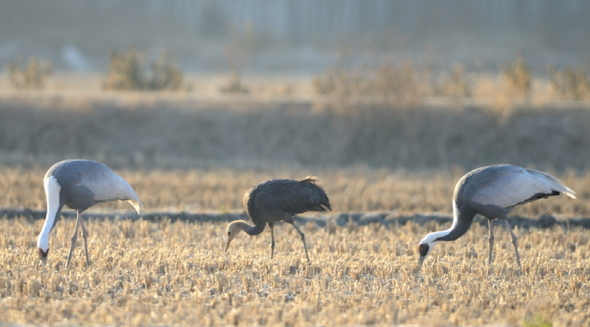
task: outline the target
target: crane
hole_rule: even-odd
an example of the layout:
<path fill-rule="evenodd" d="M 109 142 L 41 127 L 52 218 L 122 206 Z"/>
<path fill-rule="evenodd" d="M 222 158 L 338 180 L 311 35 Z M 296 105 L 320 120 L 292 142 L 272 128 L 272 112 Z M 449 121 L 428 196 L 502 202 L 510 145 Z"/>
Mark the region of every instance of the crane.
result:
<path fill-rule="evenodd" d="M 82 231 L 87 265 L 90 265 L 87 243 L 88 232 L 84 224 L 83 211 L 96 204 L 109 201 L 120 200 L 128 201 L 140 215 L 142 205 L 134 189 L 122 178 L 101 162 L 79 159 L 59 161 L 49 168 L 43 179 L 47 205 L 47 211 L 45 220 L 37 241 L 38 251 L 41 259 L 46 260 L 49 250 L 49 236 L 57 221 L 64 205 L 76 210 L 77 218 L 74 232 L 71 237 L 71 245 L 67 259 L 66 267 L 69 265 L 76 242 L 79 227 Z"/>
<path fill-rule="evenodd" d="M 308 263 L 310 263 L 304 233 L 294 224 L 293 215 L 309 211 L 323 211 L 332 210 L 325 190 L 316 185 L 317 177 L 308 176 L 301 181 L 286 179 L 272 179 L 255 185 L 246 192 L 243 198 L 243 205 L 254 226 L 243 220 L 234 221 L 228 224 L 226 231 L 228 239 L 227 238 L 226 252 L 232 240 L 242 231 L 250 235 L 259 235 L 265 229 L 266 223 L 270 227 L 271 235 L 271 260 L 273 257 L 275 244 L 273 228 L 275 223 L 282 221 L 289 223 L 294 227 L 300 236 L 303 243 Z"/>
<path fill-rule="evenodd" d="M 507 215 L 515 206 L 537 200 L 559 195 L 562 193 L 574 199 L 576 198 L 575 193 L 560 180 L 547 173 L 507 164 L 501 164 L 478 168 L 465 174 L 456 184 L 452 203 L 453 207 L 453 225 L 448 229 L 427 234 L 420 242 L 418 248 L 420 255 L 418 272 L 425 258 L 439 241 L 454 241 L 466 233 L 470 226 L 476 213 L 488 218 L 489 234 L 489 247 L 488 264 L 492 264 L 492 259 L 494 238 L 492 226 L 492 221 L 496 219 L 502 220 L 511 236 L 519 269 L 521 266 L 516 237 L 507 219 Z"/>

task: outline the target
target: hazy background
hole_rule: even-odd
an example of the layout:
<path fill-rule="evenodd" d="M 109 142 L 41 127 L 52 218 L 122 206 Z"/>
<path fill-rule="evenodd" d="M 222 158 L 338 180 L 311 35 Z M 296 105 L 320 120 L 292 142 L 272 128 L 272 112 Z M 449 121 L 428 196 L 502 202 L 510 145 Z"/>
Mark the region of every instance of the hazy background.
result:
<path fill-rule="evenodd" d="M 453 1 L 435 2 L 378 0 L 364 1 L 172 1 L 57 0 L 40 2 L 24 1 L 0 1 L 0 66 L 33 57 L 49 61 L 54 68 L 44 90 L 14 90 L 4 77 L 0 85 L 0 163 L 46 165 L 65 157 L 94 158 L 119 167 L 194 167 L 211 166 L 258 167 L 299 165 L 310 171 L 314 167 L 343 167 L 359 165 L 411 169 L 471 169 L 478 166 L 503 162 L 563 171 L 570 168 L 585 170 L 590 157 L 589 124 L 590 81 L 584 68 L 590 54 L 590 1 Z M 111 51 L 123 52 L 133 45 L 149 64 L 164 50 L 172 55 L 188 83 L 177 92 L 103 91 Z M 573 73 L 562 73 L 561 85 L 576 89 L 577 98 L 557 93 L 548 67 Z M 530 84 L 530 91 L 517 90 L 519 78 Z M 317 92 L 319 81 L 331 87 L 332 93 Z M 241 79 L 226 81 L 232 72 L 239 73 Z M 326 73 L 331 67 L 342 73 Z M 513 64 L 520 57 L 522 66 Z"/>
<path fill-rule="evenodd" d="M 109 49 L 123 50 L 131 44 L 153 56 L 165 49 L 176 56 L 182 68 L 188 71 L 216 72 L 233 68 L 258 73 L 314 73 L 331 65 L 360 65 L 387 58 L 398 60 L 427 61 L 436 65 L 448 65 L 456 62 L 493 69 L 513 59 L 518 52 L 533 66 L 542 67 L 550 63 L 557 65 L 575 65 L 586 62 L 590 48 L 589 22 L 590 3 L 580 0 L 564 1 L 514 1 L 500 0 L 427 2 L 378 0 L 360 1 L 275 1 L 253 0 L 225 1 L 158 1 L 154 0 L 136 1 L 101 0 L 81 1 L 52 0 L 39 2 L 29 1 L 5 1 L 0 4 L 0 66 L 20 55 L 34 56 L 51 61 L 58 70 L 101 71 L 106 69 Z"/>

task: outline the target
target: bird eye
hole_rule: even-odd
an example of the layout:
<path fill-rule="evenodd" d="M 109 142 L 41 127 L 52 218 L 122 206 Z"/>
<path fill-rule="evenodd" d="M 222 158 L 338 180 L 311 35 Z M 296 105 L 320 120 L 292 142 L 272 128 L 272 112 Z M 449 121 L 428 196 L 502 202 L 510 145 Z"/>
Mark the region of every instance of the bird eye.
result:
<path fill-rule="evenodd" d="M 231 231 L 228 231 L 227 234 L 229 237 L 231 235 Z"/>

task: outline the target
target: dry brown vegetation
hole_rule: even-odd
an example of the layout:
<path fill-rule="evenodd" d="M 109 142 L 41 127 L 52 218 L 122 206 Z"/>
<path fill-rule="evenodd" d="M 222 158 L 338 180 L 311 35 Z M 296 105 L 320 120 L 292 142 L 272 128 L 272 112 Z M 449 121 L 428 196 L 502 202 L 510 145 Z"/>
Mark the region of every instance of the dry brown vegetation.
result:
<path fill-rule="evenodd" d="M 465 236 L 454 242 L 440 244 L 426 262 L 420 276 L 412 273 L 417 261 L 416 243 L 428 232 L 448 228 L 449 223 L 367 224 L 341 223 L 342 212 L 365 212 L 391 210 L 388 214 L 393 217 L 403 213 L 434 212 L 450 215 L 450 198 L 455 181 L 464 171 L 419 173 L 368 169 L 316 170 L 331 199 L 335 213 L 316 216 L 327 221 L 325 226 L 310 221 L 302 225 L 310 247 L 311 265 L 307 265 L 298 237 L 290 226 L 280 225 L 276 229 L 277 246 L 275 260 L 269 261 L 269 231 L 253 238 L 243 234 L 233 242 L 228 253 L 224 252 L 226 221 L 201 223 L 173 222 L 166 218 L 155 220 L 89 220 L 91 267 L 84 267 L 81 246 L 77 248 L 71 270 L 64 267 L 74 219 L 61 219 L 52 233 L 50 258 L 46 266 L 38 261 L 35 241 L 43 221 L 21 218 L 0 220 L 0 244 L 4 249 L 0 257 L 0 296 L 5 314 L 2 321 L 23 324 L 57 324 L 76 325 L 86 323 L 116 325 L 262 325 L 307 326 L 416 324 L 421 325 L 523 325 L 530 321 L 552 322 L 556 325 L 585 326 L 590 318 L 587 309 L 590 290 L 588 283 L 590 243 L 587 230 L 557 226 L 549 229 L 517 228 L 523 262 L 523 275 L 518 274 L 508 234 L 497 226 L 496 258 L 491 270 L 486 266 L 487 230 L 484 224 L 475 224 Z M 117 171 L 138 190 L 149 214 L 154 211 L 231 212 L 241 214 L 241 197 L 247 188 L 257 181 L 279 176 L 297 178 L 304 172 L 295 168 L 269 171 L 218 169 Z M 45 205 L 40 179 L 45 170 L 3 167 L 0 176 L 0 186 L 5 191 L 0 206 L 42 209 Z M 547 213 L 563 217 L 588 216 L 589 175 L 557 175 L 578 192 L 579 200 L 558 197 L 522 206 L 514 214 L 534 217 Z M 90 211 L 130 210 L 128 204 L 101 204 Z"/>
<path fill-rule="evenodd" d="M 590 111 L 584 107 L 562 108 L 556 107 L 530 108 L 524 107 L 503 116 L 487 107 L 472 106 L 461 109 L 437 105 L 403 108 L 382 104 L 339 104 L 320 102 L 247 100 L 236 98 L 209 101 L 198 98 L 182 98 L 181 102 L 162 96 L 131 94 L 126 102 L 120 103 L 116 97 L 93 100 L 70 98 L 30 98 L 2 103 L 0 109 L 0 162 L 48 165 L 60 158 L 69 157 L 93 158 L 120 167 L 152 168 L 156 167 L 181 168 L 226 165 L 233 167 L 262 167 L 302 165 L 308 167 L 319 167 L 367 165 L 375 167 L 422 169 L 449 169 L 456 166 L 466 169 L 502 162 L 547 169 L 565 170 L 569 168 L 585 170 L 590 156 Z"/>
<path fill-rule="evenodd" d="M 335 212 L 363 212 L 392 211 L 397 214 L 432 213 L 452 214 L 451 199 L 455 183 L 465 172 L 458 169 L 448 171 L 414 172 L 403 170 L 370 169 L 364 168 L 352 169 L 325 169 L 309 170 L 298 168 L 278 168 L 266 170 L 211 168 L 185 170 L 117 170 L 136 190 L 148 213 L 165 211 L 176 212 L 182 211 L 193 212 L 231 212 L 242 211 L 242 195 L 254 184 L 272 178 L 285 178 L 300 179 L 311 173 L 320 179 L 320 184 L 327 192 Z M 0 170 L 0 187 L 4 190 L 0 202 L 0 207 L 8 208 L 21 207 L 38 210 L 44 210 L 46 204 L 42 184 L 42 178 L 46 169 L 28 169 L 3 166 Z M 555 174 L 577 193 L 578 200 L 572 200 L 566 197 L 557 197 L 517 207 L 515 214 L 527 217 L 537 217 L 547 213 L 563 217 L 590 217 L 590 204 L 586 199 L 590 198 L 590 176 L 586 174 L 576 174 L 571 171 L 566 174 Z M 133 209 L 126 204 L 101 204 L 97 208 Z"/>
<path fill-rule="evenodd" d="M 546 229 L 517 224 L 524 274 L 518 275 L 509 238 L 504 229 L 497 231 L 496 258 L 491 270 L 486 264 L 488 230 L 480 218 L 460 240 L 438 245 L 417 277 L 412 271 L 417 261 L 416 244 L 428 232 L 449 227 L 453 186 L 462 173 L 479 166 L 504 162 L 550 171 L 578 193 L 578 201 L 561 196 L 518 207 L 513 216 L 536 219 L 548 213 L 565 222 L 590 216 L 590 179 L 587 160 L 590 156 L 590 113 L 584 103 L 537 102 L 539 83 L 511 82 L 531 90 L 528 101 L 507 96 L 511 108 L 505 111 L 504 102 L 454 101 L 459 97 L 482 95 L 498 87 L 472 83 L 459 66 L 439 90 L 455 99 L 424 101 L 419 91 L 406 101 L 389 92 L 390 101 L 336 96 L 301 96 L 294 85 L 273 83 L 274 90 L 240 79 L 248 95 L 229 94 L 223 97 L 186 92 L 122 93 L 101 92 L 99 79 L 92 91 L 50 89 L 41 92 L 0 90 L 0 208 L 25 208 L 21 217 L 0 220 L 0 324 L 199 325 L 281 325 L 285 326 L 338 325 L 533 325 L 549 322 L 555 325 L 582 326 L 589 324 L 589 240 L 587 230 L 563 224 Z M 118 212 L 117 218 L 89 221 L 92 266 L 85 267 L 78 247 L 71 270 L 63 267 L 74 220 L 61 218 L 52 234 L 49 264 L 40 265 L 35 247 L 42 220 L 32 220 L 25 210 L 45 210 L 42 177 L 46 169 L 57 160 L 78 157 L 103 161 L 134 185 L 147 210 L 146 219 L 124 220 L 131 208 L 125 203 L 100 204 L 89 212 Z M 306 233 L 312 264 L 307 266 L 299 240 L 291 226 L 278 225 L 275 261 L 269 261 L 269 231 L 257 237 L 240 236 L 224 254 L 225 228 L 228 217 L 243 218 L 242 195 L 251 185 L 270 178 L 301 178 L 310 174 L 317 176 L 330 197 L 334 212 L 298 222 Z M 191 223 L 171 218 L 181 212 L 219 214 L 220 221 Z M 370 81 L 393 84 L 393 71 L 412 75 L 411 66 L 390 67 Z M 447 217 L 443 220 L 413 219 L 421 214 Z M 218 86 L 196 81 L 195 90 L 206 86 L 219 93 Z"/>
<path fill-rule="evenodd" d="M 32 57 L 28 59 L 27 64 L 23 66 L 22 62 L 22 58 L 18 58 L 16 62 L 8 63 L 5 68 L 12 86 L 17 89 L 41 89 L 45 87 L 47 80 L 51 74 L 53 69 L 50 63 L 46 61 Z"/>
<path fill-rule="evenodd" d="M 165 52 L 161 53 L 155 62 L 149 66 L 145 63 L 144 55 L 133 48 L 129 48 L 126 53 L 120 53 L 116 51 L 111 52 L 109 63 L 109 67 L 106 78 L 103 82 L 103 89 L 108 90 L 168 90 L 175 91 L 181 88 L 183 80 L 183 75 L 169 54 Z"/>
<path fill-rule="evenodd" d="M 73 220 L 62 220 L 53 232 L 51 256 L 46 266 L 40 263 L 35 250 L 35 236 L 43 223 L 15 219 L 0 221 L 2 252 L 0 256 L 0 296 L 2 300 L 2 320 L 20 324 L 113 325 L 209 325 L 340 326 L 413 324 L 422 325 L 521 325 L 536 318 L 559 326 L 586 326 L 589 320 L 590 290 L 588 284 L 590 244 L 586 230 L 519 230 L 523 268 L 522 277 L 517 271 L 507 233 L 498 233 L 497 256 L 491 270 L 484 262 L 487 248 L 486 229 L 477 225 L 458 241 L 439 245 L 417 276 L 412 271 L 417 261 L 415 245 L 425 232 L 444 227 L 433 223 L 423 227 L 415 224 L 386 228 L 380 225 L 319 228 L 313 224 L 302 226 L 310 245 L 311 265 L 307 265 L 298 238 L 293 229 L 282 225 L 276 228 L 277 250 L 275 260 L 269 260 L 269 232 L 257 237 L 242 237 L 236 240 L 227 253 L 223 252 L 225 224 L 209 223 L 205 224 L 162 221 L 93 221 L 89 222 L 92 265 L 85 268 L 79 247 L 70 270 L 64 267 L 69 236 L 74 227 Z"/>

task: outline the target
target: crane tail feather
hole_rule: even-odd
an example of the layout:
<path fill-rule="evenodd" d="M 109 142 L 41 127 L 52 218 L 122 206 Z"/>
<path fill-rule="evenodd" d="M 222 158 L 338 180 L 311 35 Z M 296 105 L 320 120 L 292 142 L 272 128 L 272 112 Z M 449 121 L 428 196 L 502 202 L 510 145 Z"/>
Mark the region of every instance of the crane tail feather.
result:
<path fill-rule="evenodd" d="M 564 194 L 573 199 L 577 199 L 577 198 L 574 191 L 568 189 L 568 191 L 567 192 L 563 192 Z"/>
<path fill-rule="evenodd" d="M 144 211 L 143 206 L 141 202 L 137 200 L 127 200 L 134 208 L 139 215 L 141 215 Z"/>
<path fill-rule="evenodd" d="M 303 182 L 315 183 L 320 180 L 316 177 L 311 175 L 306 176 L 303 180 L 300 181 Z"/>

